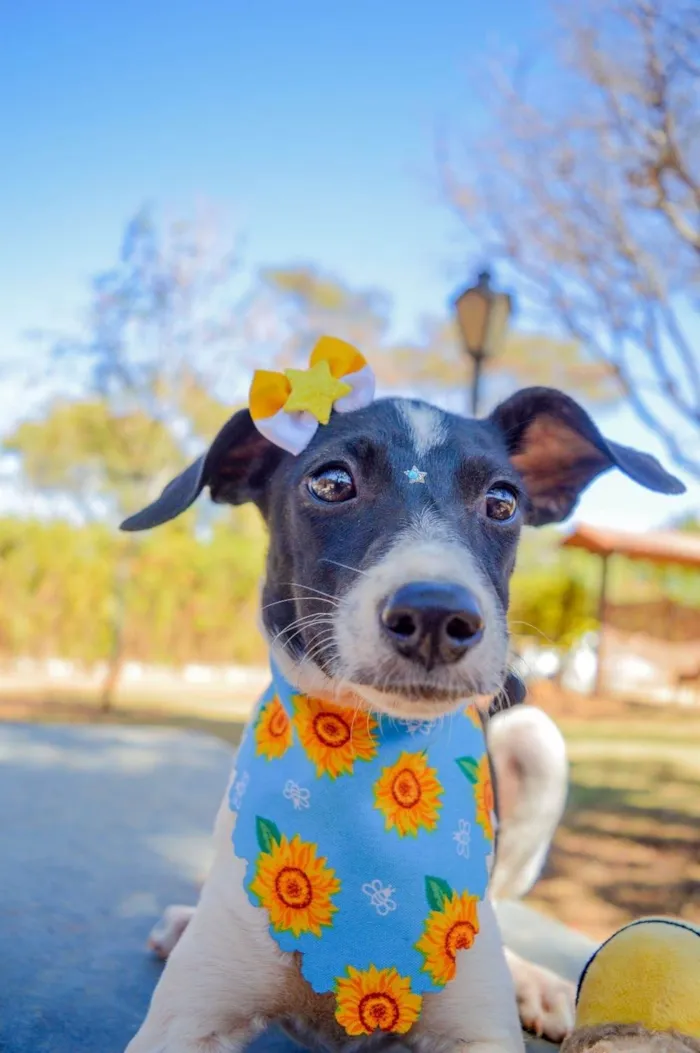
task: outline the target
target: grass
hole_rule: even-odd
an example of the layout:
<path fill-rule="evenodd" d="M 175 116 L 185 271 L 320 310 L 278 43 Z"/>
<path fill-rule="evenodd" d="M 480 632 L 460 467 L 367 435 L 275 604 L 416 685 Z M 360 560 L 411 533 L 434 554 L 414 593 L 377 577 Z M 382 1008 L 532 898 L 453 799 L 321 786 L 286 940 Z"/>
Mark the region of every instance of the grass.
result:
<path fill-rule="evenodd" d="M 575 705 L 576 718 L 570 717 L 571 706 L 558 714 L 556 703 L 542 705 L 555 717 L 567 740 L 571 765 L 571 789 L 566 814 L 556 836 L 545 872 L 530 897 L 530 903 L 594 938 L 604 938 L 624 922 L 644 914 L 674 914 L 700 924 L 700 711 L 684 708 L 606 705 L 596 707 L 583 700 Z M 63 694 L 59 697 L 0 698 L 0 719 L 66 723 L 113 723 L 182 727 L 207 732 L 235 745 L 242 731 L 240 710 L 224 710 L 220 704 L 201 704 L 197 712 L 168 707 L 167 700 L 133 700 L 110 713 L 102 715 L 94 701 Z"/>

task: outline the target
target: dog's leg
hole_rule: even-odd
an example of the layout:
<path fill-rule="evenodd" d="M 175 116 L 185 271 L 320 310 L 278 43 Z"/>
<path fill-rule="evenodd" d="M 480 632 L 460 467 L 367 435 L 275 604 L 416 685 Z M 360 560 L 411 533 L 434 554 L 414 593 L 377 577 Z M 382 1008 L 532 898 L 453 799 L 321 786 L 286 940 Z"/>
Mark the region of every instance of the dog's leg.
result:
<path fill-rule="evenodd" d="M 271 1019 L 279 1015 L 289 985 L 297 982 L 292 956 L 281 953 L 270 936 L 266 914 L 251 904 L 244 890 L 245 865 L 231 851 L 231 836 L 234 819 L 225 796 L 218 814 L 214 837 L 218 849 L 212 869 L 204 884 L 199 901 L 169 957 L 154 993 L 146 1019 L 127 1049 L 127 1053 L 241 1053 L 255 1035 Z"/>
<path fill-rule="evenodd" d="M 488 740 L 498 788 L 499 820 L 498 850 L 490 888 L 492 899 L 519 898 L 528 892 L 538 878 L 565 805 L 568 781 L 566 751 L 563 738 L 553 722 L 540 710 L 525 704 L 496 715 L 488 723 Z M 506 957 L 513 978 L 522 1023 L 528 1029 L 553 1041 L 561 1041 L 573 1026 L 574 986 L 546 969 L 524 960 L 508 949 Z"/>
<path fill-rule="evenodd" d="M 564 739 L 553 722 L 542 710 L 523 704 L 490 717 L 487 726 L 487 737 L 490 755 L 494 766 L 498 796 L 499 832 L 496 859 L 490 886 L 492 899 L 519 899 L 530 890 L 539 876 L 555 832 L 564 810 L 568 785 L 568 767 Z"/>
<path fill-rule="evenodd" d="M 521 1022 L 526 1029 L 553 1042 L 561 1042 L 573 1029 L 575 992 L 574 985 L 549 970 L 523 959 L 506 948 L 506 958 L 514 983 Z"/>
<path fill-rule="evenodd" d="M 504 956 L 499 928 L 492 905 L 487 899 L 480 907 L 480 931 L 472 947 L 458 956 L 455 978 L 439 993 L 425 997 L 422 1015 L 408 1042 L 417 1053 L 523 1053 L 523 1045 L 512 979 Z"/>
<path fill-rule="evenodd" d="M 161 918 L 151 931 L 146 944 L 157 956 L 163 960 L 167 959 L 194 915 L 195 908 L 183 905 L 173 905 L 166 908 Z"/>
<path fill-rule="evenodd" d="M 145 1022 L 127 1049 L 127 1053 L 240 1053 L 269 1017 L 274 1016 L 290 970 L 290 958 L 280 953 L 269 936 L 264 916 L 249 903 L 243 891 L 243 867 L 232 856 L 224 863 L 216 864 L 203 889 L 199 904 L 168 960 L 155 992 Z"/>

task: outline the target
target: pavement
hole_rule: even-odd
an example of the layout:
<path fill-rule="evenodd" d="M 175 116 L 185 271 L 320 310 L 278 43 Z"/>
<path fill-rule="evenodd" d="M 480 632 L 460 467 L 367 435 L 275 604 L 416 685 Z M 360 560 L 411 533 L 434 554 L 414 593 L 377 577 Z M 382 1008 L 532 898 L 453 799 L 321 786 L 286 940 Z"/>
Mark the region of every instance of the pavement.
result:
<path fill-rule="evenodd" d="M 193 902 L 211 857 L 210 832 L 231 764 L 231 750 L 218 739 L 192 732 L 157 728 L 26 725 L 0 725 L 0 1053 L 122 1053 L 143 1018 L 162 967 L 145 950 L 145 937 L 167 904 Z M 591 949 L 591 943 L 515 904 L 504 904 L 501 919 L 512 947 L 575 978 Z M 297 1048 L 273 1031 L 258 1039 L 248 1053 L 294 1053 Z M 531 1043 L 530 1050 L 551 1049 L 547 1044 Z"/>

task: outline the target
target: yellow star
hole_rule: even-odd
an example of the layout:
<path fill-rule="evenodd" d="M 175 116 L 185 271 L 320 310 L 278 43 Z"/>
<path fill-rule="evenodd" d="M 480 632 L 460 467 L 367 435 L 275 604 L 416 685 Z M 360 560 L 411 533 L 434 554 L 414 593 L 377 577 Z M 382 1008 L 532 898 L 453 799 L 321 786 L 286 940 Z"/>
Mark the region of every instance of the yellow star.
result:
<path fill-rule="evenodd" d="M 291 391 L 284 406 L 285 412 L 295 412 L 306 411 L 313 415 L 321 424 L 328 424 L 334 402 L 352 391 L 351 386 L 333 377 L 327 360 L 322 360 L 305 370 L 287 369 L 285 374 L 291 386 Z"/>

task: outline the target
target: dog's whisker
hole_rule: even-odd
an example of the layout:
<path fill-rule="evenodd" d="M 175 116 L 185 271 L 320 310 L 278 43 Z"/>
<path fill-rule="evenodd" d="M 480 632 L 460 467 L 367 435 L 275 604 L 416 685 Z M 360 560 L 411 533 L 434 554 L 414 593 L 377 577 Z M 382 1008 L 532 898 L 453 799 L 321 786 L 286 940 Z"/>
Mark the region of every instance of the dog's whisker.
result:
<path fill-rule="evenodd" d="M 302 629 L 309 628 L 327 621 L 326 616 L 319 614 L 313 614 L 296 620 L 283 627 L 273 638 L 272 643 L 276 643 L 278 639 L 298 628 Z"/>
<path fill-rule="evenodd" d="M 304 661 L 312 662 L 318 659 L 322 654 L 331 653 L 335 648 L 335 634 L 332 629 L 324 635 L 321 634 L 312 641 L 312 645 L 306 652 L 304 656 Z"/>
<path fill-rule="evenodd" d="M 537 634 L 549 644 L 554 647 L 554 642 L 542 629 L 535 625 L 526 621 L 520 620 L 509 621 L 510 627 L 521 626 L 530 629 Z"/>
<path fill-rule="evenodd" d="M 339 605 L 338 598 L 328 593 L 305 584 L 292 581 L 281 583 L 295 588 L 304 589 L 332 602 L 336 605 Z"/>
<path fill-rule="evenodd" d="M 322 602 L 333 603 L 334 601 L 330 599 L 326 599 L 322 597 L 306 596 L 301 596 L 299 597 L 290 597 L 283 599 L 277 600 L 261 606 L 261 610 L 263 611 L 275 606 L 286 603 L 294 603 L 298 601 L 313 602 Z"/>
<path fill-rule="evenodd" d="M 287 636 L 285 643 L 290 643 L 294 640 L 308 629 L 312 629 L 321 622 L 309 622 L 299 626 L 296 630 L 291 636 Z"/>
<path fill-rule="evenodd" d="M 315 626 L 322 625 L 333 626 L 332 618 L 325 612 L 321 613 L 317 612 L 297 619 L 280 630 L 274 637 L 270 643 L 275 644 L 281 637 L 295 630 L 294 634 L 286 640 L 286 644 L 297 635 L 307 629 Z"/>
<path fill-rule="evenodd" d="M 367 572 L 352 566 L 323 556 L 320 562 L 324 562 L 350 571 L 359 575 L 368 576 Z"/>

